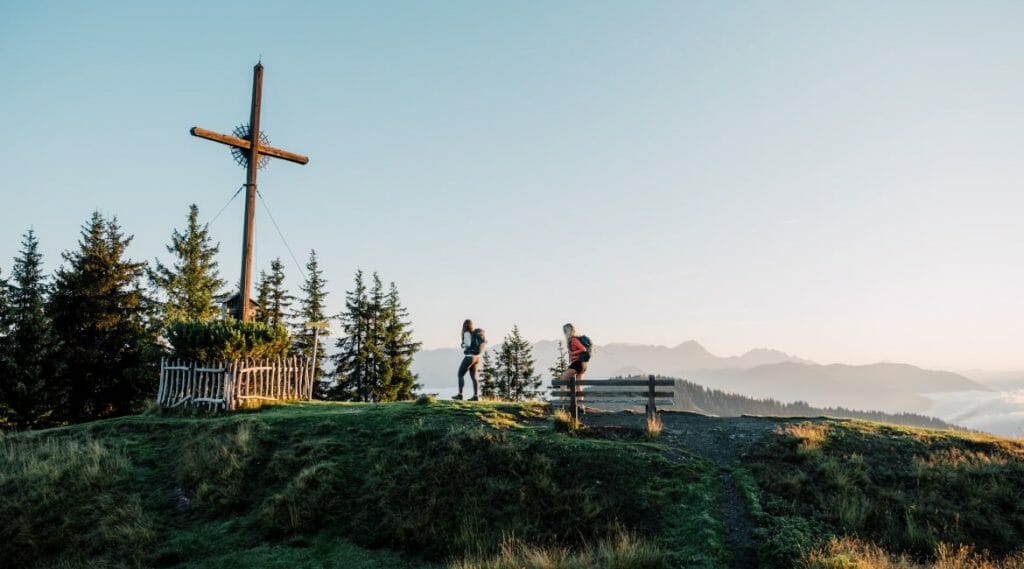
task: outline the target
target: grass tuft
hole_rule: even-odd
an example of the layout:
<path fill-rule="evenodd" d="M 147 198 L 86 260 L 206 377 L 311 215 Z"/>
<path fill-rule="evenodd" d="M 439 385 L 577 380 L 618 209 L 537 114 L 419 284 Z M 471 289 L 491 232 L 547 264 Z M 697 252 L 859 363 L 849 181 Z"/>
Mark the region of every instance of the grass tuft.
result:
<path fill-rule="evenodd" d="M 645 433 L 647 438 L 651 440 L 656 440 L 660 438 L 663 430 L 663 423 L 659 414 L 655 413 L 647 416 Z"/>
<path fill-rule="evenodd" d="M 805 556 L 800 565 L 805 569 L 1024 569 L 1024 551 L 1001 558 L 996 558 L 985 552 L 978 552 L 967 545 L 953 546 L 941 543 L 935 550 L 934 561 L 921 563 L 904 554 L 893 555 L 876 545 L 849 537 L 834 538 L 825 545 L 815 549 Z"/>
<path fill-rule="evenodd" d="M 574 419 L 568 411 L 564 409 L 556 409 L 552 414 L 552 418 L 554 422 L 554 431 L 561 432 L 575 433 L 581 430 L 583 427 L 580 421 L 576 419 Z"/>
<path fill-rule="evenodd" d="M 628 533 L 620 532 L 606 539 L 585 544 L 579 549 L 555 546 L 534 546 L 515 539 L 506 539 L 501 543 L 498 553 L 488 556 L 473 556 L 449 563 L 449 569 L 661 569 L 668 566 L 668 560 L 664 551 L 653 545 Z"/>

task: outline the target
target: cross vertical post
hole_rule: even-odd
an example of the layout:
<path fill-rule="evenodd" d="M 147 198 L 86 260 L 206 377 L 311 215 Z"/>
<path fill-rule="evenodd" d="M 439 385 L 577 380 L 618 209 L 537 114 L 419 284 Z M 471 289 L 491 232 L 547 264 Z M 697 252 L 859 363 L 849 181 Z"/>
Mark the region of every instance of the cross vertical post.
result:
<path fill-rule="evenodd" d="M 257 175 L 259 164 L 260 122 L 263 67 L 260 62 L 254 67 L 250 123 L 250 139 L 249 158 L 247 166 L 247 174 L 246 195 L 240 285 L 241 297 L 240 314 L 242 322 L 250 320 L 250 314 L 249 310 L 252 286 L 252 263 L 254 240 L 254 220 L 257 191 Z"/>

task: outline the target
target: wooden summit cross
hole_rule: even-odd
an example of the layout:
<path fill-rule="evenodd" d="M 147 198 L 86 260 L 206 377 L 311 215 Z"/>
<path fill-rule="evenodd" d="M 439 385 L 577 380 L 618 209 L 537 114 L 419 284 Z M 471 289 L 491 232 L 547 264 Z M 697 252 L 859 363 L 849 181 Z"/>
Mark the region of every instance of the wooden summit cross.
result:
<path fill-rule="evenodd" d="M 257 171 L 269 161 L 269 156 L 305 165 L 309 162 L 308 157 L 269 146 L 269 142 L 260 128 L 260 117 L 263 67 L 260 62 L 254 68 L 251 109 L 249 123 L 236 128 L 233 135 L 222 134 L 197 127 L 193 127 L 190 131 L 192 135 L 231 146 L 237 162 L 246 166 L 247 170 L 245 217 L 244 222 L 239 304 L 237 317 L 244 321 L 251 320 L 250 304 L 252 281 L 252 256 L 254 240 L 254 216 L 257 191 Z"/>

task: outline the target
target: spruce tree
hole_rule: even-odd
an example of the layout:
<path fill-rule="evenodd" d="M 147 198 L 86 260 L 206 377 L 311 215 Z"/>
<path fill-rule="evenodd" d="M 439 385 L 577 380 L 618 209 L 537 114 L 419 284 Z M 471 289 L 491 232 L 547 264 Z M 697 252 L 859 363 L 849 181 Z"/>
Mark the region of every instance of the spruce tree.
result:
<path fill-rule="evenodd" d="M 4 286 L 6 306 L 0 313 L 0 330 L 5 331 L 0 337 L 0 425 L 20 429 L 38 428 L 53 425 L 64 394 L 57 382 L 60 370 L 58 344 L 45 309 L 47 288 L 42 269 L 42 259 L 34 232 L 30 229 L 23 237 L 21 254 L 16 258 L 12 271 L 12 285 Z"/>
<path fill-rule="evenodd" d="M 498 396 L 496 383 L 497 379 L 497 370 L 490 355 L 491 350 L 485 350 L 482 356 L 481 367 L 479 372 L 480 390 L 481 397 L 494 399 Z"/>
<path fill-rule="evenodd" d="M 374 272 L 372 286 L 368 292 L 364 320 L 366 341 L 364 345 L 364 350 L 368 372 L 365 385 L 366 394 L 362 401 L 389 401 L 389 388 L 392 383 L 392 375 L 391 360 L 385 355 L 386 327 L 386 316 L 384 312 L 385 295 L 382 281 L 378 273 Z"/>
<path fill-rule="evenodd" d="M 2 277 L 2 269 L 0 269 L 0 336 L 6 335 L 7 331 L 4 326 L 5 320 L 7 314 L 9 301 L 8 300 L 8 282 Z"/>
<path fill-rule="evenodd" d="M 329 399 L 340 400 L 369 401 L 369 390 L 367 386 L 369 379 L 368 358 L 366 346 L 368 340 L 366 323 L 369 301 L 362 271 L 358 270 L 355 275 L 353 289 L 346 292 L 345 310 L 339 316 L 341 332 L 336 344 L 338 351 L 335 356 L 334 383 L 329 392 Z"/>
<path fill-rule="evenodd" d="M 270 283 L 269 278 L 266 272 L 261 270 L 257 284 L 257 293 L 255 303 L 255 309 L 254 320 L 261 323 L 266 324 L 270 324 Z"/>
<path fill-rule="evenodd" d="M 557 344 L 558 350 L 557 358 L 555 364 L 549 368 L 549 371 L 553 380 L 557 380 L 561 379 L 562 375 L 569 366 L 567 355 L 564 344 L 560 339 Z"/>
<path fill-rule="evenodd" d="M 506 336 L 498 350 L 495 367 L 496 371 L 496 387 L 497 395 L 505 400 L 518 401 L 535 398 L 540 395 L 541 378 L 534 370 L 534 363 L 531 344 L 522 337 L 517 326 L 514 326 L 512 332 Z"/>
<path fill-rule="evenodd" d="M 299 301 L 299 309 L 296 314 L 298 322 L 295 337 L 294 351 L 299 355 L 306 358 L 313 358 L 314 342 L 318 338 L 319 346 L 316 350 L 316 370 L 314 378 L 314 395 L 318 398 L 325 398 L 327 385 L 322 379 L 324 374 L 323 363 L 326 358 L 323 344 L 329 334 L 328 330 L 324 329 L 318 331 L 307 327 L 308 323 L 326 322 L 327 318 L 325 314 L 325 300 L 328 294 L 322 270 L 319 266 L 316 251 L 312 250 L 306 265 L 307 278 L 301 287 L 303 295 Z"/>
<path fill-rule="evenodd" d="M 271 273 L 265 277 L 267 286 L 266 313 L 267 323 L 273 325 L 283 325 L 287 327 L 288 323 L 289 309 L 294 298 L 289 295 L 284 285 L 284 266 L 279 257 L 271 261 Z M 261 277 L 265 276 L 261 272 Z"/>
<path fill-rule="evenodd" d="M 107 220 L 97 211 L 82 229 L 78 249 L 64 254 L 65 266 L 58 270 L 48 306 L 57 338 L 61 345 L 62 382 L 68 391 L 68 399 L 61 418 L 73 421 L 88 420 L 139 411 L 145 398 L 152 396 L 155 385 L 155 330 L 152 319 L 152 308 L 141 287 L 146 265 L 126 259 L 126 250 L 133 237 L 123 235 L 115 217 Z"/>
<path fill-rule="evenodd" d="M 397 287 L 394 282 L 391 282 L 383 306 L 384 337 L 383 342 L 384 353 L 390 373 L 389 382 L 383 386 L 380 400 L 385 401 L 405 400 L 412 399 L 414 391 L 420 387 L 417 383 L 417 376 L 410 370 L 414 357 L 422 343 L 413 341 L 413 335 L 407 309 L 401 304 Z"/>
<path fill-rule="evenodd" d="M 43 259 L 35 233 L 30 229 L 22 240 L 22 251 L 15 260 L 11 275 L 13 282 L 6 289 L 7 306 L 0 316 L 0 330 L 6 332 L 0 338 L 0 423 L 18 429 L 29 429 L 53 425 L 63 393 L 57 384 L 59 365 L 57 341 L 49 318 L 46 314 L 46 280 L 42 268 Z"/>
<path fill-rule="evenodd" d="M 337 341 L 338 352 L 335 356 L 334 384 L 329 392 L 330 399 L 380 402 L 411 398 L 413 390 L 417 388 L 415 376 L 410 369 L 412 359 L 420 344 L 412 340 L 412 333 L 407 320 L 407 312 L 401 304 L 396 286 L 392 285 L 387 294 L 378 274 L 374 272 L 372 286 L 366 287 L 363 271 L 357 271 L 355 278 L 355 288 L 346 293 L 346 309 L 340 316 L 342 334 Z"/>
<path fill-rule="evenodd" d="M 220 315 L 216 298 L 227 282 L 219 277 L 218 265 L 215 259 L 220 246 L 212 243 L 207 224 L 200 225 L 198 219 L 198 207 L 193 203 L 189 208 L 185 233 L 174 230 L 171 237 L 171 244 L 166 247 L 168 253 L 173 254 L 174 262 L 169 268 L 157 260 L 155 269 L 149 271 L 150 282 L 160 290 L 164 297 L 162 314 L 165 324 L 177 320 L 209 321 Z"/>

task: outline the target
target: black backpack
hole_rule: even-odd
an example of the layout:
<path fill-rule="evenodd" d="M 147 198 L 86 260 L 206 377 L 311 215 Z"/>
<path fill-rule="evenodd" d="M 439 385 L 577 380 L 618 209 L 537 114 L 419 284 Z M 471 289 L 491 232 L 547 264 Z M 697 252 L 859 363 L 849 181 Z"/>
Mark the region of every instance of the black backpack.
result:
<path fill-rule="evenodd" d="M 484 330 L 478 328 L 473 331 L 469 350 L 472 355 L 480 355 L 486 347 L 486 340 Z"/>
<path fill-rule="evenodd" d="M 589 362 L 591 358 L 593 352 L 592 343 L 588 336 L 584 335 L 580 335 L 578 339 L 585 348 L 587 350 L 579 355 L 579 361 L 584 362 Z"/>

